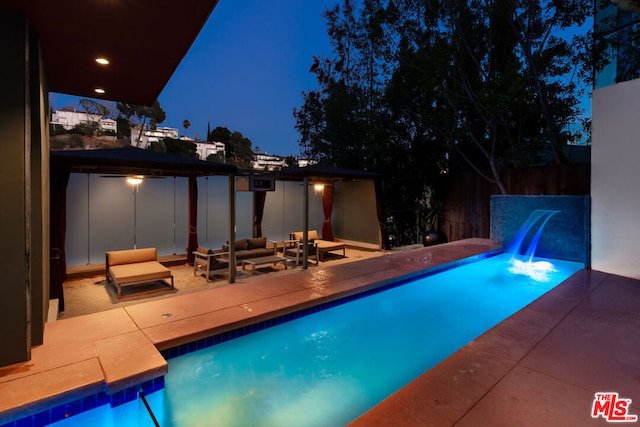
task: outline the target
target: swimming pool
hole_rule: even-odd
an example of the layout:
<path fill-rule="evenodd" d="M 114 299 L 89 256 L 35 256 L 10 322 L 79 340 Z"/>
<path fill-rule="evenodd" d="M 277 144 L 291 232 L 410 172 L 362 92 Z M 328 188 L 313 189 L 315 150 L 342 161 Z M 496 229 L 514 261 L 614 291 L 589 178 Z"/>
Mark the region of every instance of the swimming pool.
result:
<path fill-rule="evenodd" d="M 345 425 L 482 333 L 542 295 L 583 267 L 578 263 L 552 260 L 554 267 L 540 274 L 526 274 L 527 270 L 512 273 L 508 255 L 503 254 L 415 280 L 369 296 L 169 360 L 169 373 L 165 378 L 165 388 L 146 397 L 161 426 L 330 426 Z M 131 426 L 154 425 L 140 400 L 114 408 L 102 407 L 74 416 L 54 425 Z"/>

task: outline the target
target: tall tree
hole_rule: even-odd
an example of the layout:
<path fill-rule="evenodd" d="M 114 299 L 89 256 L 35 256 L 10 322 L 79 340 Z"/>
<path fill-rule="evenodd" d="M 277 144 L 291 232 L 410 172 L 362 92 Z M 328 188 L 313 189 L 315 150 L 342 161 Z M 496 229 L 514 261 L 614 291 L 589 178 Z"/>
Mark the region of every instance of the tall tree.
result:
<path fill-rule="evenodd" d="M 164 138 L 162 142 L 166 148 L 166 153 L 192 158 L 198 158 L 197 147 L 195 143 L 171 138 Z"/>
<path fill-rule="evenodd" d="M 251 148 L 252 144 L 249 138 L 244 137 L 241 132 L 235 131 L 231 134 L 230 143 L 226 148 L 227 162 L 234 164 L 240 168 L 249 169 L 254 158 L 253 152 Z"/>
<path fill-rule="evenodd" d="M 422 156 L 414 156 L 414 142 L 421 140 L 421 136 L 409 129 L 400 136 L 400 130 L 386 97 L 392 74 L 393 59 L 390 54 L 393 38 L 383 27 L 389 19 L 389 11 L 378 1 L 366 1 L 358 8 L 355 2 L 345 1 L 325 13 L 328 31 L 333 49 L 332 56 L 328 58 L 315 57 L 310 72 L 315 73 L 320 89 L 304 93 L 304 105 L 294 111 L 303 154 L 311 159 L 331 164 L 378 172 L 385 176 L 387 214 L 392 214 L 396 221 L 410 223 L 414 204 L 421 196 L 426 176 L 419 171 L 429 170 Z M 407 239 L 417 240 L 413 227 L 400 227 L 414 234 Z"/>
<path fill-rule="evenodd" d="M 562 147 L 574 138 L 567 126 L 580 114 L 577 101 L 581 90 L 575 79 L 582 71 L 572 29 L 582 27 L 591 4 L 584 0 L 572 0 L 561 4 L 553 0 L 400 0 L 388 1 L 362 0 L 361 6 L 346 0 L 325 13 L 333 51 L 329 58 L 315 57 L 310 71 L 316 75 L 320 89 L 303 94 L 304 105 L 293 111 L 303 153 L 311 158 L 336 164 L 375 170 L 390 178 L 385 181 L 393 190 L 387 208 L 391 211 L 409 210 L 413 212 L 428 198 L 436 197 L 439 176 L 455 168 L 470 167 L 506 191 L 500 179 L 500 170 L 506 166 L 524 166 L 551 159 L 562 162 Z"/>
<path fill-rule="evenodd" d="M 550 156 L 557 162 L 564 161 L 562 147 L 577 136 L 569 131 L 569 123 L 576 120 L 580 113 L 576 103 L 582 92 L 574 79 L 582 69 L 571 64 L 580 64 L 578 51 L 570 48 L 575 44 L 567 29 L 580 27 L 588 15 L 587 2 L 577 1 L 567 7 L 545 0 L 510 0 L 478 1 L 447 0 L 423 9 L 418 6 L 421 2 L 399 0 L 395 3 L 397 19 L 389 23 L 389 30 L 397 34 L 394 38 L 401 41 L 396 50 L 396 78 L 416 73 L 424 77 L 422 85 L 417 79 L 410 83 L 422 94 L 436 92 L 421 109 L 414 105 L 411 110 L 450 147 L 449 168 L 467 165 L 506 192 L 500 178 L 500 170 L 507 166 L 524 166 L 544 161 Z"/>
<path fill-rule="evenodd" d="M 606 66 L 612 65 L 611 69 L 604 73 L 604 81 L 593 82 L 596 87 L 613 83 L 617 83 L 634 79 L 640 77 L 640 2 L 636 0 L 595 0 L 595 9 L 593 44 L 585 51 L 587 58 L 593 65 L 596 74 L 602 72 Z M 612 76 L 614 81 L 608 81 Z"/>
<path fill-rule="evenodd" d="M 80 108 L 81 106 L 82 111 L 88 114 L 95 115 L 102 117 L 106 117 L 109 115 L 109 111 L 107 107 L 101 103 L 88 98 L 84 98 L 79 101 Z"/>
<path fill-rule="evenodd" d="M 208 133 L 207 137 L 207 141 L 212 142 L 221 142 L 226 145 L 230 143 L 231 137 L 231 131 L 225 127 L 218 126 Z"/>
<path fill-rule="evenodd" d="M 338 164 L 361 169 L 372 169 L 381 158 L 373 153 L 379 152 L 386 139 L 385 128 L 386 112 L 379 102 L 384 88 L 385 74 L 385 62 L 380 50 L 384 43 L 380 39 L 382 34 L 376 30 L 382 9 L 379 1 L 366 1 L 361 9 L 356 8 L 357 3 L 347 0 L 324 13 L 333 50 L 333 58 L 314 57 L 310 71 L 316 75 L 320 89 L 303 93 L 304 105 L 293 111 L 297 129 L 301 135 L 300 144 L 306 156 L 325 163 Z"/>
<path fill-rule="evenodd" d="M 237 166 L 241 168 L 250 168 L 253 157 L 253 152 L 251 148 L 252 144 L 251 140 L 243 136 L 241 132 L 235 131 L 231 132 L 228 128 L 218 126 L 211 131 L 207 137 L 207 141 L 214 142 L 212 141 L 225 143 L 226 162 Z"/>
<path fill-rule="evenodd" d="M 182 124 L 185 131 L 185 136 L 187 131 L 187 130 L 190 126 L 191 125 L 189 121 L 189 120 L 184 119 L 183 124 Z"/>
<path fill-rule="evenodd" d="M 100 133 L 100 119 L 107 116 L 110 113 L 107 107 L 100 103 L 91 99 L 85 98 L 79 100 L 79 105 L 82 111 L 87 114 L 87 121 L 79 124 L 76 127 L 81 133 L 92 136 Z"/>
<path fill-rule="evenodd" d="M 124 103 L 118 103 L 117 107 L 121 115 L 127 119 L 131 123 L 132 118 L 135 118 L 135 120 L 139 126 L 139 133 L 135 140 L 133 145 L 137 147 L 140 141 L 148 120 L 149 120 L 154 128 L 156 124 L 161 123 L 166 119 L 166 114 L 159 104 L 158 100 L 155 100 L 151 106 L 147 107 Z"/>

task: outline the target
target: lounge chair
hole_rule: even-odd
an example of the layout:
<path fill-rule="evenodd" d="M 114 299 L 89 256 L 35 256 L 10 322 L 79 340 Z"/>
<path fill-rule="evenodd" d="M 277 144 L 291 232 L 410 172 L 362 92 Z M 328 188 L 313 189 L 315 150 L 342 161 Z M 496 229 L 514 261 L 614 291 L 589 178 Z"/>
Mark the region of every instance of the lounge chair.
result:
<path fill-rule="evenodd" d="M 346 257 L 346 247 L 344 243 L 338 242 L 329 241 L 320 239 L 318 235 L 317 230 L 308 230 L 308 240 L 314 242 L 317 246 L 319 254 L 319 260 L 324 262 L 324 255 L 329 252 L 342 251 L 342 257 Z M 302 231 L 298 232 L 294 232 L 290 234 L 290 239 L 295 240 L 302 241 L 303 237 L 303 232 Z"/>
<path fill-rule="evenodd" d="M 106 257 L 105 261 L 106 269 L 106 277 L 107 283 L 112 283 L 115 287 L 117 291 L 117 299 L 123 299 L 122 291 L 123 287 L 153 282 L 169 278 L 171 282 L 168 289 L 174 289 L 174 279 L 170 269 L 164 266 L 157 261 L 157 248 L 143 248 L 141 249 L 132 249 L 106 252 Z M 134 296 L 166 290 L 168 288 L 160 288 L 135 293 L 129 296 Z"/>
<path fill-rule="evenodd" d="M 199 271 L 204 272 L 205 277 L 207 282 L 210 282 L 210 276 L 213 271 L 223 269 L 228 266 L 228 258 L 229 254 L 228 252 L 214 251 L 208 248 L 198 247 L 197 251 L 193 251 L 194 259 L 194 276 L 196 276 Z"/>
<path fill-rule="evenodd" d="M 299 240 L 292 239 L 283 242 L 283 256 L 295 257 L 296 265 L 300 264 L 303 259 L 304 255 L 304 246 L 303 242 Z M 309 241 L 308 244 L 308 250 L 307 254 L 308 258 L 312 258 L 315 259 L 315 264 L 318 265 L 319 261 L 319 253 L 318 246 L 315 242 Z"/>

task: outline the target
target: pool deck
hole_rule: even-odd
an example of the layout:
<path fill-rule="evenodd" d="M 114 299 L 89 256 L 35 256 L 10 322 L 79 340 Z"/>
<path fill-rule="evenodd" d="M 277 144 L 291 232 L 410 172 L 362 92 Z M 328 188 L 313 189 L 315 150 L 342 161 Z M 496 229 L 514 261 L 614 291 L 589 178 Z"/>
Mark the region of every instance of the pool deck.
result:
<path fill-rule="evenodd" d="M 606 419 L 590 417 L 595 392 L 616 392 L 623 398 L 632 400 L 628 413 L 640 416 L 640 281 L 589 270 L 582 270 L 542 297 L 475 340 L 353 422 L 351 426 L 512 426 L 516 425 L 601 426 L 608 424 Z M 418 274 L 421 270 L 496 249 L 487 239 L 468 239 L 443 245 L 398 252 L 375 258 L 333 266 L 328 261 L 308 270 L 285 275 L 270 273 L 263 279 L 57 321 L 45 324 L 45 344 L 32 349 L 32 360 L 0 369 L 0 425 L 88 394 L 104 391 L 110 394 L 161 375 L 167 371 L 167 363 L 158 351 L 382 286 L 399 277 Z"/>

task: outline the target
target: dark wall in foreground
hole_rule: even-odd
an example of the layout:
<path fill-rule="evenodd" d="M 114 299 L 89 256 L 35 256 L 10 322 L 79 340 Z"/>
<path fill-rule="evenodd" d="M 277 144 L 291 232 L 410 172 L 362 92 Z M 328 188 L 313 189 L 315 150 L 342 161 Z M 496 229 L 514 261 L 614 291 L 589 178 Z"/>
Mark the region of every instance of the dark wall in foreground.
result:
<path fill-rule="evenodd" d="M 0 286 L 0 367 L 29 360 L 31 356 L 31 346 L 42 344 L 49 299 L 49 195 L 47 94 L 38 38 L 30 32 L 27 19 L 0 11 L 0 118 L 2 133 L 0 144 L 0 158 L 3 162 L 0 171 L 0 185 L 3 197 L 3 205 L 0 214 L 0 270 L 3 274 Z"/>
<path fill-rule="evenodd" d="M 560 211 L 550 217 L 544 226 L 535 255 L 541 257 L 583 262 L 586 266 L 590 266 L 590 196 L 502 196 L 496 195 L 491 197 L 491 230 L 490 237 L 492 241 L 507 246 L 518 233 L 518 231 L 534 211 L 538 210 L 551 211 Z M 534 234 L 542 225 L 544 215 L 533 223 L 523 242 L 522 249 L 525 252 Z"/>

